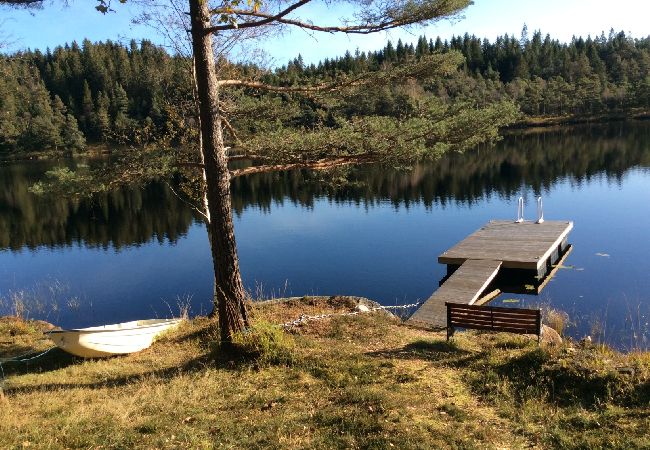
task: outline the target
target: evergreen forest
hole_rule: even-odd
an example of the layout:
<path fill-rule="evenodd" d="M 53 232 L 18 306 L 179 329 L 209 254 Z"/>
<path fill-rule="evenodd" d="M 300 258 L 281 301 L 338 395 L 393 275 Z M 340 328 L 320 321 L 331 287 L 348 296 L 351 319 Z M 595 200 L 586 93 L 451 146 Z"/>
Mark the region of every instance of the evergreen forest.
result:
<path fill-rule="evenodd" d="M 422 98 L 433 97 L 446 104 L 461 102 L 483 107 L 504 100 L 514 101 L 522 113 L 522 119 L 557 116 L 567 118 L 622 115 L 647 115 L 650 108 L 650 37 L 634 39 L 614 30 L 595 38 L 576 38 L 565 44 L 535 30 L 530 37 L 525 26 L 520 37 L 504 35 L 492 42 L 468 34 L 445 40 L 419 37 L 415 43 L 389 42 L 382 49 L 372 52 L 347 52 L 342 56 L 307 65 L 300 55 L 286 65 L 272 70 L 263 69 L 252 64 L 233 64 L 219 60 L 219 71 L 224 77 L 234 73 L 278 86 L 316 85 L 370 71 L 380 71 L 408 64 L 430 54 L 455 52 L 462 56 L 458 68 L 444 77 L 433 79 L 411 78 L 377 88 L 368 89 L 336 102 L 324 102 L 292 94 L 235 89 L 227 101 L 233 106 L 231 142 L 280 127 L 299 130 L 336 128 L 344 120 L 369 116 L 408 117 Z M 184 145 L 196 132 L 191 62 L 187 57 L 174 55 L 148 41 L 132 42 L 127 46 L 110 41 L 95 43 L 85 40 L 80 46 L 75 42 L 43 52 L 37 50 L 0 55 L 0 156 L 19 157 L 50 152 L 81 152 L 90 144 L 143 146 L 163 139 L 173 145 Z"/>

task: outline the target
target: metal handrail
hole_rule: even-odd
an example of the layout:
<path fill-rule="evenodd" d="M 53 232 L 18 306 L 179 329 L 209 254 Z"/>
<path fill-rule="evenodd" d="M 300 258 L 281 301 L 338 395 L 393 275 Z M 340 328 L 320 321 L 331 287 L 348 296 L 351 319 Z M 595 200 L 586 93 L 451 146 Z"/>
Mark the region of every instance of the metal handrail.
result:
<path fill-rule="evenodd" d="M 543 205 L 542 198 L 541 196 L 537 198 L 537 219 L 536 223 L 540 224 L 544 222 Z"/>
<path fill-rule="evenodd" d="M 520 196 L 518 200 L 517 215 L 516 223 L 520 223 L 524 222 L 524 201 L 522 196 Z"/>

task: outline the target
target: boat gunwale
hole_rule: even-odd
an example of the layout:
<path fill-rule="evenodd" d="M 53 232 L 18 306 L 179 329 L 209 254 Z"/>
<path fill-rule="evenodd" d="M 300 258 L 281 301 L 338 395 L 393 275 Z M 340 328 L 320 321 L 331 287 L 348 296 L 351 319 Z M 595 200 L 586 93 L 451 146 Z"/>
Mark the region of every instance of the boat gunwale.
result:
<path fill-rule="evenodd" d="M 126 328 L 112 329 L 90 329 L 97 327 L 92 327 L 76 329 L 71 329 L 52 330 L 42 333 L 45 335 L 68 333 L 82 333 L 87 334 L 120 332 L 145 329 L 173 325 L 181 322 L 185 319 L 179 318 L 175 319 L 160 319 L 166 321 L 163 322 L 147 325 L 138 326 Z M 104 327 L 118 325 L 120 324 L 112 324 L 110 325 L 104 325 Z"/>

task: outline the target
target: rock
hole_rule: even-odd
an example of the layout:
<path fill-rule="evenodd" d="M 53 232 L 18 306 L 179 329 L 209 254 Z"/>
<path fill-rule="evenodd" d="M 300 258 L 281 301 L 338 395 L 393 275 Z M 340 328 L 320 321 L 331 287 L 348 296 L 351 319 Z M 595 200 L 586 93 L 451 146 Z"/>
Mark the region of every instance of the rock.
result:
<path fill-rule="evenodd" d="M 34 320 L 33 323 L 38 326 L 38 327 L 44 331 L 48 331 L 56 329 L 60 329 L 60 327 L 58 327 L 48 322 L 41 320 Z"/>
<path fill-rule="evenodd" d="M 370 310 L 370 308 L 364 304 L 363 304 L 360 303 L 356 305 L 355 310 L 361 312 L 369 312 Z"/>
<path fill-rule="evenodd" d="M 562 344 L 562 339 L 556 330 L 546 325 L 542 325 L 542 332 L 541 343 L 548 345 L 552 345 L 553 346 L 558 345 L 558 346 Z"/>

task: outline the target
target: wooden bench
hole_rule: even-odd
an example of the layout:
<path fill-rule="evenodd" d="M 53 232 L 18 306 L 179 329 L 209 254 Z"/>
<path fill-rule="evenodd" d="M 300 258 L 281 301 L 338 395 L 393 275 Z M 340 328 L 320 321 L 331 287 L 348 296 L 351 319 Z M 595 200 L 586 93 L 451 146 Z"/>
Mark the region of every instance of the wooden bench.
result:
<path fill-rule="evenodd" d="M 541 336 L 541 311 L 537 309 L 509 308 L 462 304 L 446 302 L 447 318 L 447 341 L 452 336 L 456 328 L 474 329 L 501 332 L 508 332 L 522 334 L 537 334 L 539 343 Z"/>

